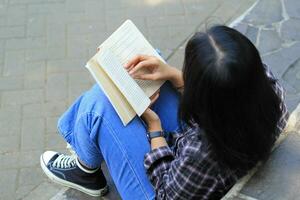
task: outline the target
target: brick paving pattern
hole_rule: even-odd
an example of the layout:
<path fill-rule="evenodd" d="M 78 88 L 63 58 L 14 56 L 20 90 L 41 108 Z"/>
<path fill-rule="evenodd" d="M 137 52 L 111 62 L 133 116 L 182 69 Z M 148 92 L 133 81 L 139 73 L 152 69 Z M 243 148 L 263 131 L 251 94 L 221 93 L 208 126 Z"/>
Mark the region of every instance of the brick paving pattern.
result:
<path fill-rule="evenodd" d="M 84 67 L 85 63 L 95 52 L 96 47 L 118 27 L 125 19 L 130 18 L 141 30 L 154 46 L 161 49 L 164 56 L 173 64 L 180 67 L 182 60 L 182 46 L 188 37 L 195 31 L 207 24 L 214 22 L 228 23 L 237 17 L 253 4 L 254 0 L 155 0 L 85 0 L 0 0 L 0 164 L 0 190 L 1 198 L 6 200 L 15 199 L 49 199 L 53 197 L 64 199 L 89 199 L 71 190 L 64 192 L 60 186 L 50 183 L 47 178 L 43 175 L 39 165 L 39 154 L 48 149 L 65 151 L 65 144 L 56 131 L 56 125 L 57 119 L 73 100 L 92 85 L 94 81 Z M 300 37 L 296 30 L 292 35 L 284 33 L 285 37 Z M 106 199 L 116 199 L 116 192 L 112 192 Z M 292 26 L 295 22 L 291 20 L 283 26 Z"/>

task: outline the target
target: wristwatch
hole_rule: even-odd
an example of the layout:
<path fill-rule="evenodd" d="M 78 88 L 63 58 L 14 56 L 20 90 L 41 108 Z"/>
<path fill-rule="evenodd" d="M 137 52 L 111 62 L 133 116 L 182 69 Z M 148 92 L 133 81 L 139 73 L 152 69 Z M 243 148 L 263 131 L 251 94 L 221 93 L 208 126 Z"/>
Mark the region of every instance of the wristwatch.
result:
<path fill-rule="evenodd" d="M 151 139 L 159 137 L 164 137 L 165 136 L 164 131 L 155 131 L 151 132 L 147 132 L 147 136 L 149 143 L 151 140 Z"/>

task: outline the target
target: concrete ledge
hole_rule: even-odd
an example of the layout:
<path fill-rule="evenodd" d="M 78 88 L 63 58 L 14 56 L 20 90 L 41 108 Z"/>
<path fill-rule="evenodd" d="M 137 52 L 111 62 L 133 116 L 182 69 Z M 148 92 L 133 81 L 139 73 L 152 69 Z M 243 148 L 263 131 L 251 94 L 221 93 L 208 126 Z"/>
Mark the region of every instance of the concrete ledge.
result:
<path fill-rule="evenodd" d="M 243 191 L 244 186 L 250 181 L 259 170 L 262 170 L 263 166 L 275 159 L 271 155 L 270 159 L 265 163 L 260 163 L 245 176 L 237 182 L 234 186 L 222 199 L 223 200 L 231 200 L 235 199 L 236 200 L 240 199 L 249 200 L 253 200 L 257 199 L 250 196 L 248 195 L 250 194 L 244 194 Z M 291 138 L 290 140 L 294 140 L 298 141 L 298 136 L 300 139 L 300 103 L 295 110 L 291 114 L 286 127 L 284 131 L 278 139 L 274 147 L 273 152 L 275 155 L 276 151 L 283 143 L 288 137 L 292 137 Z M 283 150 L 280 151 L 287 151 L 287 157 L 289 157 L 288 150 Z M 267 178 L 265 177 L 261 177 L 262 181 Z M 266 175 L 269 176 L 274 174 L 270 173 Z M 259 181 L 257 178 L 256 183 L 259 183 L 260 179 Z M 296 157 L 290 157 L 291 160 Z M 269 189 L 273 189 L 269 185 Z M 299 156 L 298 161 L 300 157 L 300 153 L 299 151 Z M 254 182 L 253 184 L 252 182 L 252 188 L 253 186 Z M 299 138 L 299 142 L 300 144 L 300 140 Z M 277 167 L 281 167 L 283 166 L 279 166 Z M 299 150 L 300 152 L 300 147 Z"/>

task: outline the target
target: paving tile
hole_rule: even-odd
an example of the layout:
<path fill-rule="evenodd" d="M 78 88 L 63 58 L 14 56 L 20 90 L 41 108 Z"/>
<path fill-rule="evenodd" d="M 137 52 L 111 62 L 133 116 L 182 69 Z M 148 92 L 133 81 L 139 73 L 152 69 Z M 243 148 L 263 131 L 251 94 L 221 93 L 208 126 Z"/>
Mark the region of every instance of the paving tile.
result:
<path fill-rule="evenodd" d="M 59 193 L 60 187 L 58 185 L 47 182 L 44 182 L 42 183 L 32 191 L 24 198 L 22 199 L 27 200 L 48 200 L 52 198 L 58 191 Z M 44 195 L 41 195 L 42 194 Z"/>
<path fill-rule="evenodd" d="M 23 185 L 19 186 L 16 190 L 15 195 L 16 195 L 16 199 L 23 199 L 33 190 L 38 186 L 35 185 Z M 41 196 L 40 194 L 39 196 Z"/>
<path fill-rule="evenodd" d="M 107 10 L 105 13 L 105 25 L 106 31 L 110 33 L 118 28 L 122 23 L 123 22 L 128 18 L 126 12 L 130 12 L 123 9 L 114 9 L 112 10 Z"/>
<path fill-rule="evenodd" d="M 70 35 L 82 35 L 90 33 L 101 32 L 106 29 L 105 25 L 102 23 L 96 21 L 94 22 L 83 22 L 69 23 L 67 26 L 67 34 Z"/>
<path fill-rule="evenodd" d="M 299 104 L 300 102 L 300 96 L 299 94 L 297 95 L 287 95 L 286 98 L 286 102 L 285 102 L 287 106 L 287 108 L 290 113 L 294 111 Z"/>
<path fill-rule="evenodd" d="M 83 71 L 71 72 L 69 74 L 69 79 L 68 77 L 69 82 L 69 86 L 73 85 L 90 84 L 94 83 L 95 81 L 92 77 L 88 70 L 86 69 L 81 70 Z"/>
<path fill-rule="evenodd" d="M 15 152 L 19 151 L 19 147 L 20 139 L 19 135 L 4 135 L 6 136 L 1 136 L 0 139 L 0 153 Z"/>
<path fill-rule="evenodd" d="M 31 103 L 41 103 L 43 100 L 44 99 L 43 90 L 39 89 L 34 89 L 32 90 L 22 90 L 10 91 L 6 91 L 2 92 L 2 105 L 21 105 Z"/>
<path fill-rule="evenodd" d="M 227 2 L 229 3 L 219 5 L 215 11 L 212 15 L 212 17 L 208 18 L 208 22 L 206 24 L 210 25 L 221 24 L 228 24 L 231 20 L 238 10 L 240 10 L 240 6 L 242 5 L 242 2 L 237 0 L 231 0 Z M 219 0 L 218 2 L 217 0 L 218 4 L 220 4 Z"/>
<path fill-rule="evenodd" d="M 88 56 L 87 38 L 87 36 L 85 35 L 77 35 L 73 36 L 69 36 L 67 42 L 67 57 L 70 58 L 79 58 L 88 59 L 87 54 Z"/>
<path fill-rule="evenodd" d="M 66 102 L 64 101 L 51 101 L 53 102 L 49 102 L 45 103 L 44 107 L 45 111 L 45 115 L 49 117 L 53 117 L 62 115 L 65 111 L 67 108 Z"/>
<path fill-rule="evenodd" d="M 126 7 L 126 1 L 122 0 L 105 0 L 104 2 L 105 6 L 105 10 L 116 9 L 118 9 Z"/>
<path fill-rule="evenodd" d="M 4 38 L 8 38 L 23 37 L 25 36 L 25 26 L 5 26 L 0 29 L 0 39 Z"/>
<path fill-rule="evenodd" d="M 45 16 L 41 15 L 34 15 L 36 16 L 29 17 L 27 21 L 27 36 L 32 37 L 44 36 L 46 32 L 46 29 Z"/>
<path fill-rule="evenodd" d="M 60 47 L 56 48 L 58 47 L 47 47 L 47 60 L 50 59 L 61 59 L 65 58 L 66 52 L 65 48 Z"/>
<path fill-rule="evenodd" d="M 67 99 L 67 94 L 68 96 L 67 89 L 67 74 L 57 73 L 55 74 L 50 74 L 47 76 L 46 89 L 46 100 L 49 101 L 58 101 Z"/>
<path fill-rule="evenodd" d="M 42 62 L 37 61 L 37 62 L 26 63 L 25 69 L 24 80 L 24 88 L 27 89 L 35 89 L 42 88 L 45 86 L 46 68 L 46 63 L 42 61 Z"/>
<path fill-rule="evenodd" d="M 31 48 L 45 48 L 46 46 L 46 41 L 45 37 L 29 37 L 25 38 L 14 38 L 8 39 L 6 40 L 5 49 L 8 50 L 19 50 Z"/>
<path fill-rule="evenodd" d="M 184 25 L 188 22 L 187 21 L 184 15 L 176 15 L 172 16 L 157 16 L 147 17 L 147 24 L 149 27 L 166 26 L 172 26 L 176 25 L 176 26 L 180 25 Z"/>
<path fill-rule="evenodd" d="M 6 199 L 14 199 L 15 195 L 15 183 L 17 180 L 17 170 L 13 169 L 10 169 L 6 170 L 1 170 L 0 173 L 0 178 L 1 176 L 0 183 L 1 187 L 0 188 L 1 198 Z"/>
<path fill-rule="evenodd" d="M 28 118 L 32 118 L 51 117 L 56 117 L 60 115 L 65 111 L 66 107 L 66 102 L 62 101 L 51 101 L 53 102 L 40 103 L 36 103 L 28 104 L 23 106 L 22 115 L 23 117 Z"/>
<path fill-rule="evenodd" d="M 167 61 L 170 65 L 179 69 L 182 69 L 184 60 L 184 52 L 185 48 L 184 47 L 180 47 L 176 52 L 175 54 L 171 56 L 169 60 Z"/>
<path fill-rule="evenodd" d="M 185 1 L 183 4 L 185 11 L 185 13 L 190 13 L 190 14 L 194 13 L 198 13 L 205 12 L 207 6 L 208 8 L 212 6 L 212 3 L 214 7 L 216 3 L 218 7 L 220 4 L 220 2 L 216 1 L 210 1 L 212 2 L 208 5 L 206 5 L 199 3 L 196 2 L 198 1 L 189 1 L 191 2 Z"/>
<path fill-rule="evenodd" d="M 77 0 L 66 0 L 66 11 L 69 12 L 84 12 L 85 10 L 85 1 Z"/>
<path fill-rule="evenodd" d="M 17 106 L 14 105 L 10 106 L 1 106 L 0 109 L 0 137 L 5 136 L 18 136 L 19 132 L 20 134 L 21 126 L 21 115 L 20 117 L 21 110 L 21 106 Z"/>
<path fill-rule="evenodd" d="M 274 23 L 279 22 L 282 20 L 283 20 L 282 12 L 282 8 L 281 1 L 279 0 L 262 0 L 258 2 L 258 3 L 255 7 L 251 12 L 250 14 L 246 16 L 245 21 L 246 22 L 251 24 L 260 25 L 270 25 Z"/>
<path fill-rule="evenodd" d="M 63 3 L 46 3 L 48 2 L 44 3 L 41 4 L 39 3 L 41 2 L 36 0 L 39 4 L 29 4 L 28 7 L 28 14 L 47 14 L 51 13 L 64 12 L 65 10 L 65 4 Z"/>
<path fill-rule="evenodd" d="M 105 6 L 104 3 L 104 1 L 90 0 L 92 1 L 85 1 L 85 12 L 84 10 L 85 15 L 84 19 L 87 20 L 93 20 L 91 21 L 103 19 L 105 18 L 105 13 L 103 12 L 99 12 L 99 10 L 103 10 Z"/>
<path fill-rule="evenodd" d="M 170 1 L 165 3 L 164 8 L 165 14 L 168 15 L 178 15 L 185 14 L 185 11 L 183 6 L 183 2 L 180 0 L 173 0 L 175 1 Z"/>
<path fill-rule="evenodd" d="M 237 30 L 241 33 L 245 35 L 247 31 L 248 27 L 248 24 L 246 24 L 241 22 L 239 23 L 233 27 L 233 28 Z"/>
<path fill-rule="evenodd" d="M 27 185 L 32 185 L 37 186 L 43 182 L 44 178 L 45 177 L 41 174 L 43 173 L 39 165 L 38 167 L 30 168 L 24 168 L 20 169 L 18 182 L 18 186 Z"/>
<path fill-rule="evenodd" d="M 23 77 L 0 77 L 0 91 L 3 90 L 9 90 L 22 89 L 23 87 L 23 81 L 24 81 Z"/>
<path fill-rule="evenodd" d="M 23 119 L 22 123 L 21 142 L 21 151 L 28 150 L 40 150 L 44 148 L 44 144 L 45 124 L 45 120 L 42 118 L 38 118 L 40 119 Z"/>
<path fill-rule="evenodd" d="M 259 43 L 258 48 L 259 49 L 261 54 L 263 54 L 271 52 L 280 49 L 282 45 L 282 40 L 278 33 L 277 34 L 276 30 L 261 30 L 260 33 Z"/>
<path fill-rule="evenodd" d="M 257 44 L 257 40 L 258 30 L 259 32 L 258 28 L 251 26 L 249 26 L 248 25 L 247 30 L 245 34 L 251 41 L 253 44 Z"/>
<path fill-rule="evenodd" d="M 300 139 L 299 135 L 293 134 L 289 134 L 287 138 L 275 151 L 267 162 L 255 175 L 246 185 L 241 192 L 244 194 L 249 195 L 255 198 L 260 199 L 268 200 L 269 199 L 275 200 L 290 199 L 297 199 L 299 196 L 299 189 L 300 185 L 299 178 L 299 170 L 300 164 L 299 159 Z"/>
<path fill-rule="evenodd" d="M 26 150 L 19 152 L 18 164 L 18 168 L 19 167 L 33 168 L 36 167 L 40 165 L 40 155 L 45 151 L 41 149 L 39 150 Z"/>
<path fill-rule="evenodd" d="M 57 130 L 58 132 L 57 127 L 58 117 L 47 117 L 46 120 L 46 130 L 47 134 L 50 133 L 55 133 L 56 135 Z"/>
<path fill-rule="evenodd" d="M 300 6 L 300 1 L 294 0 L 284 0 L 286 11 L 288 13 L 289 17 L 293 18 L 297 18 L 300 19 L 300 14 L 299 10 Z"/>
<path fill-rule="evenodd" d="M 44 105 L 46 104 L 38 103 L 30 103 L 32 104 L 27 104 L 23 106 L 22 111 L 22 117 L 25 118 L 36 118 L 43 117 L 45 116 L 45 112 Z"/>
<path fill-rule="evenodd" d="M 270 66 L 279 76 L 282 76 L 285 71 L 296 61 L 297 61 L 299 57 L 298 53 L 300 50 L 300 44 L 298 43 L 293 45 L 292 46 L 287 48 L 283 48 L 278 51 L 263 57 L 264 62 Z"/>
<path fill-rule="evenodd" d="M 45 48 L 33 48 L 35 49 L 31 48 L 33 49 L 27 49 L 26 51 L 25 58 L 27 62 L 42 61 L 48 60 L 47 59 L 47 52 Z"/>
<path fill-rule="evenodd" d="M 61 73 L 73 71 L 81 71 L 84 67 L 87 61 L 88 60 L 76 59 L 62 59 L 60 60 L 51 60 L 47 62 L 47 73 Z"/>
<path fill-rule="evenodd" d="M 59 133 L 55 134 L 49 134 L 45 135 L 45 147 L 46 149 L 50 149 L 50 150 L 54 148 L 54 149 L 65 148 L 66 146 L 66 142 L 63 138 Z"/>
<path fill-rule="evenodd" d="M 298 76 L 296 75 L 300 73 L 300 59 L 298 60 L 290 67 L 289 68 L 283 76 L 283 79 L 286 81 L 297 90 L 297 93 L 300 93 L 300 77 L 296 77 Z"/>
<path fill-rule="evenodd" d="M 25 52 L 22 50 L 12 50 L 10 51 L 6 51 L 5 54 L 5 63 L 3 71 L 3 75 L 6 76 L 15 76 L 22 75 L 24 74 L 25 58 Z"/>
<path fill-rule="evenodd" d="M 299 28 L 300 19 L 290 19 L 282 23 L 281 31 L 283 39 L 291 41 L 300 41 L 300 26 Z"/>
<path fill-rule="evenodd" d="M 69 86 L 68 95 L 69 93 L 68 100 L 68 104 L 72 104 L 77 98 L 83 94 L 83 93 L 91 88 L 92 84 L 80 84 L 78 85 L 71 85 Z"/>
<path fill-rule="evenodd" d="M 8 2 L 3 0 L 1 1 L 0 2 L 0 16 L 5 16 L 7 13 Z"/>
<path fill-rule="evenodd" d="M 34 4 L 41 3 L 41 1 L 39 0 L 10 0 L 9 3 L 9 4 L 13 5 L 28 4 Z M 45 2 L 55 2 L 53 3 L 58 2 L 62 2 L 65 0 L 45 0 Z"/>
<path fill-rule="evenodd" d="M 18 164 L 19 152 L 11 152 L 7 153 L 1 153 L 0 156 L 0 161 L 1 165 L 0 166 L 0 170 L 8 169 L 12 169 L 16 168 L 17 169 L 19 165 Z"/>
<path fill-rule="evenodd" d="M 26 57 L 26 61 L 32 62 L 37 61 L 44 61 L 50 59 L 63 59 L 65 56 L 65 49 L 61 47 L 49 47 L 45 48 L 37 48 L 27 49 L 25 59 Z"/>
<path fill-rule="evenodd" d="M 9 6 L 7 7 L 6 24 L 10 26 L 15 25 L 25 25 L 26 23 L 26 5 L 15 5 L 13 6 Z"/>
<path fill-rule="evenodd" d="M 47 23 L 47 47 L 65 47 L 66 45 L 66 25 L 64 22 L 60 21 L 55 21 L 55 23 Z"/>

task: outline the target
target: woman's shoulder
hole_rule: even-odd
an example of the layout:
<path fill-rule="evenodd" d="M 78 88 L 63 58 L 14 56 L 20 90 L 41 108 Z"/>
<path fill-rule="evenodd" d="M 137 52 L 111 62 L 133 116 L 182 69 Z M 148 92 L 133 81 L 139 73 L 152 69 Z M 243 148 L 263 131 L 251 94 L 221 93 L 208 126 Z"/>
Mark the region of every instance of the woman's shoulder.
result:
<path fill-rule="evenodd" d="M 197 125 L 187 128 L 184 133 L 182 141 L 179 141 L 178 144 L 179 148 L 181 148 L 181 156 L 187 157 L 191 160 L 195 160 L 199 161 L 197 163 L 202 160 L 207 160 L 211 162 L 212 164 L 215 163 L 215 156 L 212 150 L 211 149 L 209 144 L 202 129 Z"/>
<path fill-rule="evenodd" d="M 204 130 L 202 129 L 198 126 L 194 126 L 193 128 L 189 129 L 186 135 L 184 147 L 182 149 L 182 156 L 188 157 L 189 160 L 193 161 L 198 164 L 203 166 L 204 165 L 209 166 L 214 169 L 213 170 L 219 176 L 223 177 L 228 176 L 228 178 L 231 177 L 234 179 L 241 176 L 238 174 L 244 174 L 238 170 L 232 169 L 228 167 L 218 160 L 218 159 L 212 147 L 209 143 L 208 139 L 206 138 Z"/>

